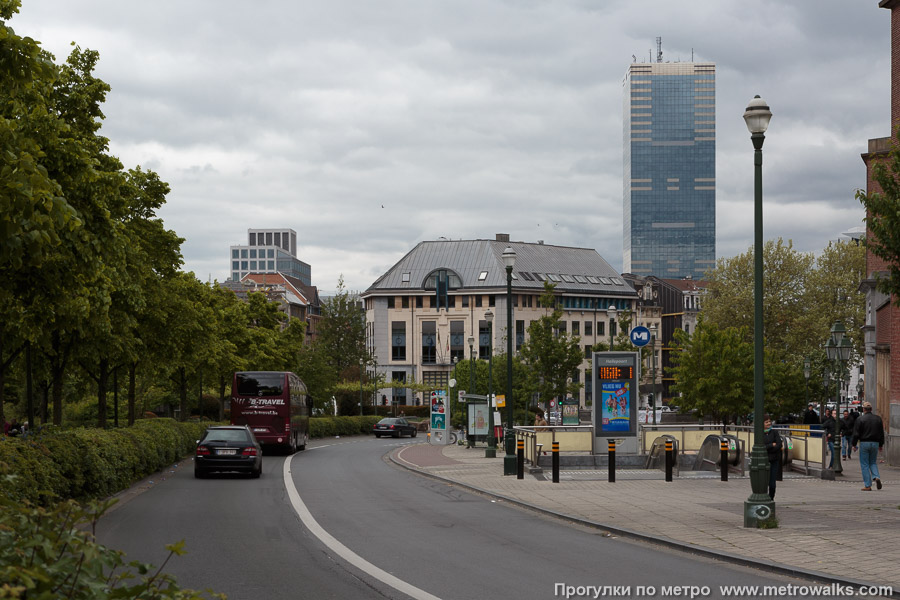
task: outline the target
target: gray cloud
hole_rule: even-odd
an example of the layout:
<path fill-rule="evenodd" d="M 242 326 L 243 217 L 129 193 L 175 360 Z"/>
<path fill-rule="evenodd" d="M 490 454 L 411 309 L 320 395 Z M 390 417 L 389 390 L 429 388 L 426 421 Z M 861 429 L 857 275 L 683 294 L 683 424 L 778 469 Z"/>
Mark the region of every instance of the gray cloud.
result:
<path fill-rule="evenodd" d="M 457 2 L 267 1 L 252 4 L 206 0 L 129 3 L 113 1 L 24 0 L 22 11 L 10 22 L 17 32 L 38 39 L 62 61 L 72 40 L 101 53 L 98 75 L 111 85 L 103 131 L 123 163 L 155 169 L 173 187 L 162 216 L 184 239 L 185 266 L 203 279 L 227 277 L 228 244 L 244 243 L 248 227 L 290 226 L 298 231 L 300 257 L 312 265 L 314 284 L 331 291 L 342 273 L 350 289 L 363 289 L 418 242 L 425 239 L 490 237 L 504 231 L 516 239 L 595 248 L 615 267 L 622 268 L 622 80 L 633 55 L 643 62 L 655 53 L 655 37 L 662 36 L 664 60 L 707 60 L 717 62 L 717 220 L 719 257 L 746 251 L 752 242 L 752 148 L 741 115 L 748 100 L 758 92 L 775 112 L 765 146 L 766 237 L 790 237 L 801 251 L 817 251 L 863 218 L 852 192 L 866 182 L 860 155 L 868 138 L 889 135 L 889 11 L 877 8 L 877 1 L 820 0 L 814 4 L 764 0 L 753 4 L 707 0 L 691 2 L 461 0 Z"/>

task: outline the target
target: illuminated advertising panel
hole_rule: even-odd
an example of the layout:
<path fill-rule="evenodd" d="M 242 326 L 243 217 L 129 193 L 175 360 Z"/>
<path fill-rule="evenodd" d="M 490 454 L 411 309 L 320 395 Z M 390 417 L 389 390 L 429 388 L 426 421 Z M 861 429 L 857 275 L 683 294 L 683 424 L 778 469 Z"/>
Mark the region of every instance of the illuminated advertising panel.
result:
<path fill-rule="evenodd" d="M 637 405 L 639 397 L 638 382 L 639 359 L 637 353 L 609 352 L 598 352 L 593 354 L 593 410 L 595 437 L 632 437 L 637 435 Z"/>

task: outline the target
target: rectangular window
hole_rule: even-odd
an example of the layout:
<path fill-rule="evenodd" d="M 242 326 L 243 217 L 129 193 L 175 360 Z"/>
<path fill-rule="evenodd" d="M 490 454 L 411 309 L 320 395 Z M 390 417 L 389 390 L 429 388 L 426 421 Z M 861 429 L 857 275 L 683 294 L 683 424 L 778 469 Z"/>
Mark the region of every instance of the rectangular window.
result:
<path fill-rule="evenodd" d="M 250 264 L 250 270 L 256 270 L 257 268 L 257 261 L 253 260 L 251 260 L 249 264 Z"/>
<path fill-rule="evenodd" d="M 489 295 L 488 297 L 489 303 L 489 307 L 495 307 L 495 295 Z"/>
<path fill-rule="evenodd" d="M 593 327 L 592 329 L 593 323 L 590 321 L 585 321 L 584 324 L 584 335 L 587 336 L 591 336 L 593 335 L 592 330 L 593 332 Z"/>
<path fill-rule="evenodd" d="M 605 334 L 605 322 L 601 321 L 597 323 L 597 336 L 604 336 Z"/>
<path fill-rule="evenodd" d="M 423 308 L 423 297 L 421 296 L 417 296 L 416 299 L 415 304 L 416 308 Z"/>
<path fill-rule="evenodd" d="M 232 249 L 232 259 L 236 259 L 240 258 L 238 249 Z"/>
<path fill-rule="evenodd" d="M 402 296 L 401 302 L 401 306 L 404 310 L 409 308 L 409 297 L 407 296 Z"/>
<path fill-rule="evenodd" d="M 249 252 L 249 258 L 253 259 L 257 258 L 257 250 L 255 249 L 250 249 Z"/>
<path fill-rule="evenodd" d="M 239 261 L 232 261 L 232 269 L 237 270 L 240 268 L 239 263 Z"/>
<path fill-rule="evenodd" d="M 444 389 L 447 387 L 449 379 L 449 372 L 445 371 L 423 371 L 422 376 L 422 381 L 425 385 L 434 389 Z"/>
<path fill-rule="evenodd" d="M 395 307 L 395 299 L 392 295 L 387 298 L 387 305 L 388 309 L 394 309 Z"/>
<path fill-rule="evenodd" d="M 282 242 L 281 247 L 286 250 L 289 250 L 290 246 L 290 240 L 288 232 L 284 232 L 282 235 Z"/>
<path fill-rule="evenodd" d="M 281 246 L 281 233 L 279 232 L 275 232 L 274 235 L 274 244 L 277 248 Z"/>
<path fill-rule="evenodd" d="M 448 304 L 449 308 L 455 308 L 456 306 L 456 296 L 447 296 Z"/>
<path fill-rule="evenodd" d="M 233 272 L 232 275 L 232 280 L 235 281 L 239 281 L 240 277 L 238 272 Z"/>
<path fill-rule="evenodd" d="M 519 352 L 524 342 L 525 332 L 525 324 L 524 320 L 516 320 L 515 325 L 515 338 L 516 352 Z"/>
<path fill-rule="evenodd" d="M 268 270 L 273 271 L 275 270 L 275 261 L 271 260 L 267 261 L 268 266 Z"/>
<path fill-rule="evenodd" d="M 436 321 L 422 321 L 422 364 L 436 364 Z"/>
<path fill-rule="evenodd" d="M 267 252 L 267 258 L 273 259 L 275 256 L 274 249 L 268 249 Z"/>
<path fill-rule="evenodd" d="M 266 232 L 265 235 L 265 245 L 268 246 L 274 245 L 272 243 L 272 232 Z"/>
<path fill-rule="evenodd" d="M 566 334 L 567 332 L 567 322 L 563 321 L 560 321 L 559 326 L 559 330 L 560 334 Z"/>
<path fill-rule="evenodd" d="M 248 261 L 244 260 L 242 261 L 241 262 L 241 270 L 247 270 L 248 268 Z"/>
<path fill-rule="evenodd" d="M 490 333 L 487 321 L 483 320 L 479 320 L 479 336 L 478 340 L 479 348 L 479 357 L 484 358 L 486 361 L 490 354 Z"/>
<path fill-rule="evenodd" d="M 519 305 L 519 295 L 515 293 L 512 297 L 513 305 L 514 308 L 517 308 Z"/>
<path fill-rule="evenodd" d="M 574 321 L 571 325 L 571 332 L 573 336 L 579 336 L 580 334 L 580 324 L 578 321 Z"/>
<path fill-rule="evenodd" d="M 478 295 L 476 296 L 475 297 L 475 307 L 482 307 L 482 296 Z"/>
<path fill-rule="evenodd" d="M 257 245 L 256 240 L 256 234 L 255 232 L 251 232 L 250 234 L 249 232 L 249 245 L 251 246 L 255 246 Z"/>
<path fill-rule="evenodd" d="M 469 296 L 467 295 L 463 295 L 462 297 L 461 295 L 461 300 L 462 308 L 468 308 L 469 304 Z"/>
<path fill-rule="evenodd" d="M 592 345 L 588 344 L 584 344 L 584 358 L 590 360 L 592 355 Z"/>
<path fill-rule="evenodd" d="M 392 388 L 392 403 L 399 405 L 407 405 L 407 388 L 394 387 L 396 388 Z M 402 382 L 406 382 L 406 373 L 403 371 L 391 371 L 391 377 L 393 381 Z"/>
<path fill-rule="evenodd" d="M 241 249 L 241 258 L 244 259 L 248 258 L 248 250 L 246 249 Z"/>
<path fill-rule="evenodd" d="M 397 321 L 391 323 L 391 334 L 392 360 L 398 361 L 401 360 L 406 360 L 406 323 L 401 321 Z"/>
<path fill-rule="evenodd" d="M 465 321 L 450 321 L 450 347 L 451 361 L 463 362 L 465 355 Z"/>

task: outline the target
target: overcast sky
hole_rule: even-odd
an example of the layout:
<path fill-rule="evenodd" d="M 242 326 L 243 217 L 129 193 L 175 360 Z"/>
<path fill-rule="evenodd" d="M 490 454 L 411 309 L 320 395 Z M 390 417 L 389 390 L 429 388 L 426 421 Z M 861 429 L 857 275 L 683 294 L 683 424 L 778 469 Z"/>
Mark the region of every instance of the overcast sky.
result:
<path fill-rule="evenodd" d="M 622 270 L 623 77 L 633 57 L 648 62 L 660 36 L 665 61 L 711 61 L 717 64 L 717 257 L 732 257 L 752 246 L 753 149 L 741 115 L 750 99 L 760 93 L 774 112 L 764 147 L 765 237 L 792 239 L 797 250 L 817 252 L 845 231 L 862 225 L 864 213 L 853 193 L 866 184 L 861 156 L 869 138 L 890 136 L 890 13 L 873 0 L 570 0 L 258 0 L 252 2 L 225 0 L 26 0 L 10 24 L 18 34 L 34 37 L 62 63 L 73 42 L 101 53 L 97 75 L 111 85 L 102 132 L 123 164 L 156 170 L 173 188 L 160 215 L 183 239 L 184 266 L 203 280 L 229 277 L 229 245 L 247 243 L 247 228 L 291 227 L 298 232 L 298 257 L 312 265 L 313 284 L 327 295 L 342 274 L 350 290 L 363 290 L 421 240 L 490 238 L 502 231 L 514 240 L 594 248 L 616 269 Z"/>

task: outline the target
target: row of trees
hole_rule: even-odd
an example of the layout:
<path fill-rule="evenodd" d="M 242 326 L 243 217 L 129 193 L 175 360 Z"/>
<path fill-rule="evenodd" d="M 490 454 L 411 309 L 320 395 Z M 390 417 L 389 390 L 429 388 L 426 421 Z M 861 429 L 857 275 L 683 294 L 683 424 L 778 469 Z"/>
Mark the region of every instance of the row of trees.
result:
<path fill-rule="evenodd" d="M 796 251 L 791 243 L 778 239 L 764 244 L 764 272 L 765 398 L 766 410 L 776 415 L 800 412 L 806 398 L 825 400 L 834 398 L 838 379 L 824 349 L 832 324 L 839 320 L 845 324 L 852 346 L 851 364 L 857 364 L 863 355 L 864 295 L 858 288 L 865 275 L 865 248 L 853 242 L 832 242 L 817 256 Z M 753 326 L 754 308 L 753 285 L 753 248 L 733 258 L 719 260 L 715 269 L 707 275 L 708 285 L 698 326 L 691 336 L 680 330 L 675 333 L 676 351 L 671 354 L 675 366 L 666 375 L 675 379 L 674 392 L 682 395 L 677 402 L 682 409 L 695 409 L 702 415 L 719 419 L 745 416 L 753 410 Z M 810 363 L 810 379 L 806 381 L 803 365 L 807 359 Z M 841 378 L 846 381 L 846 369 Z"/>

